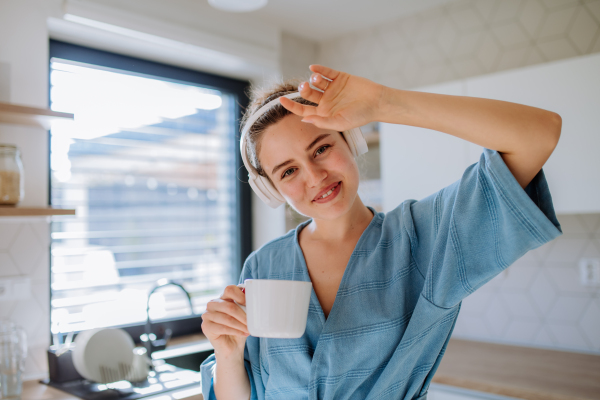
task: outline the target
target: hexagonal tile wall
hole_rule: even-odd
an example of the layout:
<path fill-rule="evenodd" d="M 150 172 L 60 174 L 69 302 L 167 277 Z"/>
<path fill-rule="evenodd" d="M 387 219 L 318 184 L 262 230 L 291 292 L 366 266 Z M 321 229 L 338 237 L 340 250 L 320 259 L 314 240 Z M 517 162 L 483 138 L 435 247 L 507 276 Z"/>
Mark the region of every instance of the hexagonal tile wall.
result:
<path fill-rule="evenodd" d="M 318 57 L 321 64 L 376 80 L 380 83 L 399 88 L 413 88 L 450 80 L 509 69 L 592 53 L 600 51 L 600 6 L 598 0 L 557 2 L 544 0 L 493 0 L 485 1 L 461 0 L 374 27 L 357 31 L 340 38 L 321 43 Z"/>
<path fill-rule="evenodd" d="M 47 370 L 47 365 L 45 360 L 46 350 L 49 344 L 50 329 L 49 316 L 50 305 L 49 300 L 49 264 L 50 259 L 49 248 L 50 235 L 47 221 L 43 220 L 28 222 L 0 222 L 0 277 L 29 277 L 32 291 L 28 298 L 10 301 L 0 301 L 0 318 L 9 319 L 23 327 L 26 331 L 29 349 L 25 375 L 28 380 L 43 377 Z"/>

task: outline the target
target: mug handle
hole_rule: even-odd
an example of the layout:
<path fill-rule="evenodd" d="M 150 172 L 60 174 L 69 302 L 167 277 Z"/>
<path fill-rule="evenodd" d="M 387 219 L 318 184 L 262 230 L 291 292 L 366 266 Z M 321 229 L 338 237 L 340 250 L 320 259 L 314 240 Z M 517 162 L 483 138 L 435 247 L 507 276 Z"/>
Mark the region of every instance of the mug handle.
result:
<path fill-rule="evenodd" d="M 241 305 L 234 300 L 234 303 L 240 307 L 244 312 L 245 314 L 246 312 L 246 307 L 242 305 Z M 241 288 L 244 293 L 245 293 L 245 284 L 238 284 L 237 287 Z"/>

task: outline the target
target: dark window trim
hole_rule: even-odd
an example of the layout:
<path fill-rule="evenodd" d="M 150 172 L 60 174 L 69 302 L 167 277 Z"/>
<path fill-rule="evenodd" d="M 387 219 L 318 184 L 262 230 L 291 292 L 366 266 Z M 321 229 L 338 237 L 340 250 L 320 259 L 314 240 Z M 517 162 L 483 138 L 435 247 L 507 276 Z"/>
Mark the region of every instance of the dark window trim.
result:
<path fill-rule="evenodd" d="M 129 71 L 135 74 L 150 75 L 168 80 L 196 84 L 215 89 L 235 95 L 238 99 L 236 114 L 236 149 L 239 148 L 240 133 L 239 127 L 243 112 L 248 105 L 249 100 L 246 94 L 249 85 L 248 81 L 230 78 L 142 59 L 81 46 L 51 39 L 49 43 L 49 65 L 53 57 L 122 70 Z M 249 185 L 237 178 L 248 174 L 240 173 L 240 169 L 245 170 L 240 153 L 236 150 L 236 174 L 234 178 L 236 183 L 236 193 L 238 200 L 238 241 L 240 245 L 237 250 L 236 263 L 241 273 L 243 263 L 252 250 L 252 235 L 251 194 Z M 153 321 L 153 329 L 160 337 L 162 332 L 167 328 L 172 328 L 174 337 L 201 331 L 200 326 L 202 319 L 198 316 L 190 318 L 181 318 Z M 139 336 L 144 328 L 144 324 L 131 324 L 133 325 L 119 326 L 131 334 L 135 341 L 139 343 Z M 51 204 L 51 170 L 48 164 L 49 176 L 48 204 Z M 48 85 L 48 92 L 50 97 L 50 79 Z M 48 145 L 50 142 L 50 134 L 48 130 Z M 50 164 L 50 153 L 48 159 Z"/>

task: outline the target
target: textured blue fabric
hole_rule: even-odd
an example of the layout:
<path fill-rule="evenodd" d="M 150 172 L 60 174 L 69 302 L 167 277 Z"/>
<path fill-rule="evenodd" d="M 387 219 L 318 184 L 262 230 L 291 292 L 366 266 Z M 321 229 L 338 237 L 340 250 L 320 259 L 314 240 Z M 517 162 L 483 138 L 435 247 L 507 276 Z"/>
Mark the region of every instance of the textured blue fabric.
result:
<path fill-rule="evenodd" d="M 244 361 L 252 387 L 251 399 L 357 399 L 424 399 L 433 376 L 443 355 L 457 318 L 462 299 L 487 282 L 526 253 L 558 237 L 562 232 L 554 211 L 550 193 L 543 171 L 539 172 L 525 190 L 521 188 L 497 151 L 484 149 L 479 162 L 468 167 L 460 180 L 419 201 L 407 200 L 388 213 L 376 213 L 359 240 L 346 268 L 333 306 L 327 320 L 313 289 L 305 334 L 300 339 L 274 339 L 247 337 Z M 246 261 L 239 282 L 249 278 L 310 281 L 303 254 L 298 242 L 298 233 L 308 222 L 251 254 Z M 211 355 L 201 366 L 203 390 L 206 399 L 215 399 L 211 389 L 215 358 Z"/>

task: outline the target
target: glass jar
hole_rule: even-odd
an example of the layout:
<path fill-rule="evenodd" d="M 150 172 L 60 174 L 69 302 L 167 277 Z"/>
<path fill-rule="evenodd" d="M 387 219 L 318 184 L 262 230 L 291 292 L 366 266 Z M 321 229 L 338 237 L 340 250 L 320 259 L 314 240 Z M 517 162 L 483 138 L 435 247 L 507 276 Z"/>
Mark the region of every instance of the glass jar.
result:
<path fill-rule="evenodd" d="M 15 145 L 0 144 L 0 205 L 15 205 L 24 198 L 24 181 L 23 168 L 20 156 L 20 151 Z"/>

